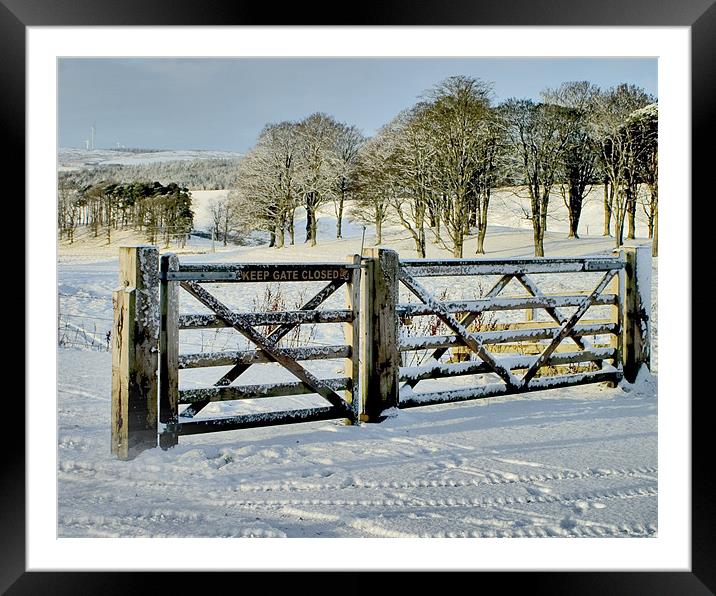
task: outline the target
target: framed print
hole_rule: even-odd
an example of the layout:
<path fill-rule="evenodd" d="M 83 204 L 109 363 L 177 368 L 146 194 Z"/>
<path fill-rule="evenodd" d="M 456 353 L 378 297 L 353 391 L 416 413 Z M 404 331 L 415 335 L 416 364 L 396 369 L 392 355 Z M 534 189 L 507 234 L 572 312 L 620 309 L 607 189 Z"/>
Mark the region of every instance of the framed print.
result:
<path fill-rule="evenodd" d="M 83 11 L 71 2 L 36 2 L 30 6 L 11 0 L 0 3 L 1 42 L 6 59 L 0 63 L 6 88 L 1 100 L 7 141 L 16 149 L 7 158 L 7 176 L 26 169 L 26 316 L 27 378 L 24 450 L 11 448 L 6 457 L 2 520 L 6 547 L 0 572 L 0 584 L 8 593 L 42 593 L 51 589 L 62 593 L 105 591 L 114 581 L 109 573 L 121 570 L 124 585 L 144 586 L 146 575 L 137 571 L 182 571 L 182 587 L 202 586 L 202 576 L 194 571 L 283 572 L 272 576 L 287 584 L 296 581 L 292 572 L 322 571 L 330 583 L 332 572 L 342 572 L 335 580 L 363 583 L 379 576 L 372 571 L 521 571 L 498 579 L 512 586 L 548 585 L 550 593 L 714 593 L 712 479 L 705 440 L 708 418 L 704 399 L 692 399 L 690 237 L 692 197 L 707 194 L 703 180 L 710 169 L 704 162 L 710 151 L 698 147 L 711 137 L 715 84 L 710 63 L 716 29 L 716 9 L 709 0 L 693 0 L 673 9 L 659 3 L 633 1 L 599 7 L 590 3 L 553 3 L 548 11 L 524 1 L 479 7 L 464 2 L 439 7 L 435 2 L 408 7 L 398 2 L 360 8 L 351 22 L 322 22 L 330 16 L 312 8 L 280 14 L 257 6 L 207 7 L 161 2 L 133 6 L 96 3 Z M 121 465 L 93 466 L 92 461 L 81 454 L 101 444 L 104 431 L 83 437 L 82 416 L 94 411 L 90 405 L 69 417 L 61 411 L 71 402 L 38 399 L 54 389 L 46 384 L 51 371 L 58 377 L 51 380 L 62 385 L 57 342 L 84 342 L 109 351 L 110 341 L 117 341 L 116 310 L 114 321 L 99 324 L 89 333 L 72 316 L 108 320 L 112 311 L 95 307 L 101 290 L 77 276 L 71 267 L 58 268 L 53 252 L 60 218 L 55 211 L 43 207 L 38 196 L 58 195 L 58 171 L 83 171 L 74 165 L 98 154 L 95 147 L 122 153 L 118 168 L 128 170 L 140 163 L 137 156 L 159 165 L 170 144 L 184 151 L 188 142 L 177 136 L 163 145 L 141 152 L 134 148 L 151 146 L 151 136 L 140 137 L 140 128 L 152 129 L 148 119 L 131 134 L 106 120 L 85 122 L 91 113 L 81 101 L 91 84 L 93 97 L 104 97 L 109 115 L 136 107 L 136 113 L 153 110 L 157 129 L 167 125 L 179 133 L 192 127 L 167 101 L 166 110 L 142 102 L 142 94 L 185 96 L 187 105 L 201 88 L 214 98 L 207 105 L 219 112 L 227 97 L 248 111 L 257 110 L 256 122 L 247 139 L 218 141 L 224 131 L 203 113 L 201 121 L 208 132 L 203 137 L 195 136 L 196 152 L 186 151 L 194 172 L 200 172 L 204 153 L 228 169 L 262 163 L 257 140 L 286 133 L 278 128 L 261 127 L 274 118 L 242 102 L 242 94 L 251 92 L 215 83 L 229 70 L 228 57 L 243 59 L 242 73 L 250 81 L 268 80 L 272 69 L 299 85 L 300 73 L 310 73 L 319 81 L 331 67 L 335 89 L 326 86 L 324 96 L 336 95 L 336 105 L 360 106 L 360 98 L 353 104 L 336 87 L 342 84 L 340 58 L 353 60 L 355 78 L 368 87 L 379 79 L 372 65 L 360 70 L 359 61 L 396 60 L 382 80 L 407 81 L 442 60 L 501 57 L 497 70 L 519 57 L 556 61 L 562 56 L 613 60 L 603 70 L 616 70 L 631 59 L 654 79 L 658 64 L 658 94 L 647 87 L 641 107 L 658 103 L 662 197 L 680 196 L 680 201 L 664 207 L 661 223 L 649 228 L 659 233 L 662 279 L 658 294 L 665 331 L 659 344 L 663 375 L 659 378 L 658 437 L 654 427 L 637 428 L 639 423 L 658 424 L 655 412 L 641 417 L 634 400 L 628 422 L 619 421 L 624 432 L 631 433 L 625 443 L 634 451 L 658 442 L 658 464 L 655 455 L 642 465 L 617 457 L 607 470 L 590 461 L 562 462 L 559 472 L 546 468 L 546 460 L 522 461 L 518 448 L 511 456 L 487 445 L 453 444 L 451 453 L 440 451 L 447 443 L 437 432 L 427 441 L 415 429 L 388 419 L 372 428 L 390 428 L 392 435 L 380 435 L 401 446 L 406 458 L 427 462 L 415 478 L 381 476 L 376 470 L 372 479 L 361 478 L 359 465 L 318 450 L 318 433 L 309 437 L 298 434 L 275 444 L 269 439 L 235 447 L 196 439 L 192 446 L 166 450 Z M 282 389 L 308 394 L 313 389 L 329 401 L 352 385 L 330 385 L 334 379 L 318 379 L 295 362 L 281 359 L 300 350 L 298 344 L 279 350 L 245 321 L 262 330 L 261 324 L 288 325 L 314 302 L 301 293 L 301 299 L 253 295 L 254 304 L 265 301 L 263 313 L 280 312 L 262 323 L 262 318 L 233 319 L 218 298 L 203 294 L 199 283 L 182 281 L 184 289 L 259 346 L 262 355 L 250 357 L 281 364 L 304 383 L 300 388 L 280 379 L 274 384 Z M 229 226 L 221 233 L 219 191 L 234 188 L 214 173 L 194 188 L 195 195 L 207 197 L 203 234 L 192 235 L 179 227 L 173 210 L 170 231 L 169 223 L 156 229 L 164 235 L 149 244 L 172 243 L 179 257 L 175 270 L 163 271 L 162 283 L 181 278 L 181 261 L 192 262 L 191 253 L 204 251 L 207 261 L 219 263 Z M 174 509 L 172 521 L 161 520 L 168 510 L 161 501 L 161 491 L 151 492 L 132 476 L 139 471 L 174 491 L 182 487 L 172 477 L 188 470 L 203 479 L 207 501 L 225 500 L 224 516 L 237 516 L 234 528 L 215 519 L 220 507 L 205 515 L 188 496 L 181 511 Z M 479 510 L 487 498 L 491 506 L 499 504 L 502 526 L 471 514 L 471 531 L 457 532 L 453 526 L 440 526 L 442 513 L 470 502 Z M 364 256 L 368 241 L 383 246 L 377 211 L 364 221 L 353 211 L 345 216 L 345 236 L 354 235 L 351 251 Z M 264 484 L 231 485 L 237 460 L 260 467 L 275 458 L 293 467 L 291 474 L 268 478 Z M 275 275 L 315 275 L 326 283 L 332 276 L 351 276 L 349 267 L 327 265 L 336 257 L 327 248 L 321 265 L 304 266 L 303 269 L 276 264 Z M 529 481 L 526 493 L 481 496 L 482 501 L 471 500 L 469 491 L 454 490 L 455 497 L 439 491 L 441 481 L 456 488 Z M 113 247 L 139 208 L 111 207 L 103 225 L 107 245 Z M 174 209 L 180 214 L 182 187 L 190 184 L 182 179 L 171 187 L 155 168 L 153 189 L 131 190 L 176 198 L 162 214 L 163 222 L 170 222 L 169 210 Z M 345 433 L 335 424 L 319 431 L 325 436 L 335 431 L 339 437 L 328 443 L 337 448 L 350 444 L 358 459 L 361 448 L 371 457 L 386 457 L 379 446 Z M 296 118 L 298 135 L 306 142 L 335 123 L 305 107 L 306 119 Z M 58 323 L 58 313 L 42 307 L 53 293 L 61 304 L 63 292 L 88 296 Z M 537 288 L 524 281 L 531 297 L 519 304 L 537 305 L 541 299 L 553 312 L 557 305 L 589 307 L 585 301 L 572 303 L 562 287 L 560 295 L 550 303 Z M 244 248 L 253 242 L 290 243 L 273 229 L 243 227 Z M 116 477 L 96 493 L 91 485 L 70 485 L 64 472 L 76 470 L 75 478 L 96 474 Z M 570 482 L 585 475 L 595 478 L 626 477 L 630 482 L 608 484 L 580 493 Z M 317 242 L 321 243 L 321 222 L 306 202 L 306 252 Z M 529 514 L 547 521 L 519 527 L 513 508 L 525 507 L 528 502 L 534 511 Z M 254 198 L 241 203 L 245 219 L 265 217 L 251 189 L 244 194 Z M 368 514 L 354 517 L 339 531 L 340 515 L 330 509 L 365 507 Z M 524 365 L 534 374 L 556 352 L 556 343 Z M 400 273 L 402 283 L 427 306 L 425 290 L 406 272 Z M 308 310 L 314 315 L 344 323 L 350 321 L 343 310 L 321 312 L 314 303 Z M 331 349 L 347 360 L 360 351 L 358 336 L 350 352 L 325 339 L 321 349 Z M 180 435 L 170 436 L 174 418 L 159 418 L 164 440 L 182 443 Z M 89 197 L 93 186 L 105 193 L 103 178 L 81 178 L 84 196 Z M 89 235 L 95 218 L 94 207 L 87 206 L 72 221 L 83 220 Z M 569 512 L 556 518 L 549 499 L 569 499 Z M 597 429 L 617 425 L 618 415 L 605 407 Z M 582 314 L 573 314 L 574 321 L 552 314 L 566 336 Z M 475 466 L 470 477 L 471 458 L 491 458 L 494 466 L 489 472 Z M 420 316 L 420 305 L 403 306 L 401 324 L 412 325 L 411 312 Z M 199 390 L 175 388 L 193 406 L 201 403 Z M 94 380 L 92 367 L 81 369 L 88 383 L 101 387 L 112 385 L 109 379 Z M 155 369 L 163 388 L 168 375 L 163 350 Z M 448 222 L 444 232 L 445 249 L 453 252 L 439 255 L 462 258 L 463 254 L 448 239 Z M 275 101 L 288 114 L 289 106 L 302 100 L 295 92 Z M 237 273 L 248 281 L 269 271 L 264 266 Z M 374 172 L 382 171 L 386 153 L 382 147 L 375 149 Z M 361 163 L 361 176 L 377 185 L 378 174 L 368 172 L 368 158 Z M 458 418 L 420 419 L 419 424 L 458 424 Z M 356 295 L 340 308 L 353 309 L 351 317 L 364 307 Z M 467 336 L 464 340 L 488 363 L 491 356 Z M 554 454 L 570 443 L 545 443 L 539 448 Z M 123 79 L 121 73 L 141 64 L 141 77 Z M 456 334 L 467 333 L 447 315 L 442 317 Z M 611 511 L 627 511 L 632 521 L 609 517 Z M 451 366 L 476 367 L 456 354 Z M 535 418 L 545 414 L 546 403 L 528 410 Z M 171 299 L 162 285 L 165 322 Z M 381 117 L 381 126 L 404 108 L 406 104 Z M 172 335 L 166 326 L 156 333 L 164 343 Z M 336 494 L 350 485 L 357 494 L 349 498 Z M 162 62 L 171 59 L 174 71 L 168 79 Z M 364 137 L 378 138 L 385 131 L 377 126 Z M 76 249 L 67 262 L 83 262 L 83 255 Z M 65 415 L 63 437 L 58 436 L 57 419 Z M 232 352 L 232 367 L 248 356 Z M 555 498 L 549 483 L 565 483 Z M 76 498 L 84 507 L 73 510 L 66 503 Z M 434 509 L 413 507 L 419 497 Z M 322 492 L 335 492 L 321 509 Z M 228 268 L 215 267 L 210 274 L 224 276 Z M 575 425 L 579 413 L 562 411 Z M 411 494 L 420 485 L 435 493 Z M 568 354 L 549 361 L 570 364 Z M 411 226 L 385 234 L 407 235 Z M 411 509 L 414 513 L 395 515 L 396 508 Z M 210 59 L 216 80 L 206 76 Z M 241 171 L 250 180 L 260 179 L 247 169 Z M 354 373 L 366 363 L 356 356 Z M 625 264 L 625 278 L 638 266 Z M 195 323 L 177 315 L 186 329 Z M 540 428 L 534 419 L 526 424 L 531 431 Z M 235 427 L 250 426 L 244 416 Z M 606 347 L 595 347 L 594 361 Z M 315 460 L 317 473 L 304 465 Z M 510 417 L 529 415 L 510 409 Z M 181 361 L 187 368 L 193 367 L 190 357 Z M 224 362 L 211 345 L 214 360 Z M 438 139 L 437 128 L 424 128 Z M 589 288 L 595 298 L 604 290 Z M 77 109 L 61 111 L 73 101 Z M 143 233 L 148 231 L 147 220 L 140 223 Z M 411 67 L 409 59 L 424 61 Z M 309 68 L 320 61 L 322 70 Z M 20 425 L 18 417 L 12 417 L 13 426 Z M 591 508 L 594 516 L 580 515 Z M 547 85 L 557 93 L 558 83 Z"/>

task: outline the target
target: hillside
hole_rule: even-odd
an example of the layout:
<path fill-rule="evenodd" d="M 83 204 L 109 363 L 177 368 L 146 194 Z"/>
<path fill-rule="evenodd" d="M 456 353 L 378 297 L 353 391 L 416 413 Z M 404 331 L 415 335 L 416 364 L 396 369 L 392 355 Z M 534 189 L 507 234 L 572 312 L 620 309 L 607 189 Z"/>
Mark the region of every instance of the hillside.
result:
<path fill-rule="evenodd" d="M 238 159 L 242 154 L 231 152 L 195 150 L 172 150 L 124 151 L 120 149 L 98 149 L 90 150 L 71 148 L 58 148 L 58 171 L 65 171 L 76 170 L 111 165 L 139 165 L 179 161 L 191 161 L 217 159 Z"/>

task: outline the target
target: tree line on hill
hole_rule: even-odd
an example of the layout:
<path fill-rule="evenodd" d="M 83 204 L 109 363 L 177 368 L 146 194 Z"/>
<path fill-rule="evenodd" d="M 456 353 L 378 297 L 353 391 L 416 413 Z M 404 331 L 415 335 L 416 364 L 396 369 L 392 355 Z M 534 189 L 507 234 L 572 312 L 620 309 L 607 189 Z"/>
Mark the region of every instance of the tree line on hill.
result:
<path fill-rule="evenodd" d="M 411 108 L 404 110 L 368 139 L 357 128 L 317 112 L 298 122 L 267 123 L 254 146 L 239 163 L 236 179 L 228 200 L 215 205 L 217 228 L 220 220 L 225 231 L 233 226 L 269 232 L 271 246 L 294 244 L 294 214 L 298 207 L 306 209 L 306 243 L 317 244 L 317 213 L 321 206 L 332 203 L 337 220 L 336 237 L 341 238 L 346 208 L 350 201 L 349 217 L 376 227 L 376 242 L 381 244 L 383 223 L 392 219 L 407 229 L 419 256 L 425 257 L 428 237 L 460 259 L 466 253 L 465 242 L 473 229 L 478 234 L 474 253 L 483 254 L 492 190 L 506 186 L 521 186 L 528 192 L 535 256 L 544 256 L 544 241 L 551 192 L 560 190 L 569 216 L 569 237 L 577 237 L 584 198 L 596 183 L 604 186 L 604 235 L 614 234 L 616 247 L 635 236 L 637 209 L 644 209 L 655 256 L 657 251 L 658 187 L 657 107 L 655 98 L 636 86 L 625 83 L 604 91 L 588 81 L 569 82 L 543 92 L 541 101 L 513 98 L 492 106 L 492 85 L 475 78 L 455 75 L 434 86 Z"/>
<path fill-rule="evenodd" d="M 237 166 L 240 159 L 212 158 L 211 159 L 183 160 L 144 163 L 131 165 L 109 164 L 76 170 L 59 172 L 58 177 L 62 183 L 80 188 L 102 183 L 117 183 L 143 181 L 143 182 L 158 181 L 163 184 L 175 183 L 192 190 L 221 190 L 231 188 L 236 185 Z M 149 150 L 140 150 L 145 154 Z"/>
<path fill-rule="evenodd" d="M 78 188 L 72 181 L 65 177 L 60 177 L 58 185 L 58 230 L 61 237 L 73 243 L 76 228 L 81 225 L 88 226 L 96 238 L 102 233 L 110 244 L 113 230 L 129 229 L 143 233 L 148 242 L 155 244 L 161 239 L 168 245 L 171 240 L 177 240 L 183 245 L 193 226 L 193 213 L 191 209 L 191 195 L 187 188 L 172 182 L 165 186 L 158 182 L 136 182 L 128 183 L 102 182 Z"/>

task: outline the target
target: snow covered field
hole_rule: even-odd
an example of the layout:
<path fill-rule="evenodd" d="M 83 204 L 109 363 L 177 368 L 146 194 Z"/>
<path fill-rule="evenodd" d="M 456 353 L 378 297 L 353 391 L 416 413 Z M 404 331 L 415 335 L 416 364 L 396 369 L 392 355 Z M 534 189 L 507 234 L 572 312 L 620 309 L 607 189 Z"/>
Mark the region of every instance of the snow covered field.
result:
<path fill-rule="evenodd" d="M 197 150 L 162 150 L 142 152 L 136 152 L 106 149 L 95 149 L 91 150 L 71 148 L 58 148 L 58 167 L 60 171 L 78 170 L 83 168 L 110 165 L 139 165 L 153 163 L 180 161 L 193 161 L 211 159 L 236 159 L 242 155 L 238 153 L 219 151 Z"/>
<path fill-rule="evenodd" d="M 107 351 L 58 348 L 58 536 L 450 537 L 653 536 L 657 531 L 657 418 L 656 375 L 646 375 L 637 384 L 613 389 L 594 385 L 406 410 L 381 424 L 352 427 L 333 421 L 182 437 L 178 446 L 168 451 L 150 450 L 131 462 L 117 462 L 109 452 L 111 357 Z M 64 320 L 86 330 L 100 343 L 111 324 L 111 292 L 117 284 L 117 261 L 106 253 L 84 254 L 82 260 L 61 248 L 58 267 L 59 310 Z M 329 206 L 319 221 L 319 244 L 314 249 L 302 244 L 280 250 L 246 246 L 210 253 L 210 244 L 196 245 L 197 254 L 182 256 L 184 261 L 341 261 L 360 250 L 362 227 L 352 223 L 344 226 L 344 239 L 336 240 Z M 486 241 L 487 257 L 532 256 L 531 233 L 513 197 L 498 197 Z M 545 244 L 546 256 L 579 255 L 611 252 L 612 239 L 602 239 L 599 195 L 585 209 L 582 240 L 566 240 L 558 200 Z M 182 352 L 229 347 L 221 332 L 183 339 Z M 411 241 L 399 226 L 384 230 L 384 244 L 414 259 Z M 242 294 L 236 285 L 223 286 L 220 295 L 234 306 L 249 307 L 263 296 Z M 182 377 L 183 387 L 207 385 L 223 374 L 224 368 L 206 369 Z M 312 341 L 341 343 L 340 326 L 326 324 Z M 267 364 L 240 382 L 277 381 L 276 370 Z M 657 262 L 652 274 L 654 355 L 652 369 L 656 372 Z M 334 377 L 336 362 L 315 363 L 315 373 Z M 212 416 L 232 406 L 215 403 L 201 414 Z M 284 398 L 292 404 L 311 403 L 312 397 Z M 468 294 L 473 288 L 454 283 L 454 291 Z M 298 289 L 284 296 L 289 305 L 298 298 Z M 429 256 L 449 255 L 431 244 Z M 569 285 L 568 278 L 548 288 L 553 291 Z M 366 247 L 372 244 L 372 229 L 366 230 Z M 189 299 L 182 301 L 182 310 L 194 309 Z M 466 244 L 466 258 L 474 248 L 474 239 Z M 302 222 L 297 222 L 297 239 L 301 240 Z"/>

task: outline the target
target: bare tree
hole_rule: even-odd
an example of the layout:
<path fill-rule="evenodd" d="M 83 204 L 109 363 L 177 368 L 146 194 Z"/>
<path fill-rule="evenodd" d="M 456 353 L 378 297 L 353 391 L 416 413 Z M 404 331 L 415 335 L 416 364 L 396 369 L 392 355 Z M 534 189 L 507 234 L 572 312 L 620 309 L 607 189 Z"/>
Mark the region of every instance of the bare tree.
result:
<path fill-rule="evenodd" d="M 652 241 L 652 256 L 658 256 L 658 104 L 653 103 L 635 111 L 630 115 L 627 125 L 635 129 L 634 133 L 640 138 L 639 165 L 639 179 L 646 185 L 648 193 L 646 198 L 642 203 L 643 210 L 647 218 L 648 236 Z"/>
<path fill-rule="evenodd" d="M 463 76 L 453 76 L 435 86 L 427 95 L 429 106 L 427 116 L 424 120 L 434 152 L 432 156 L 435 171 L 433 181 L 437 193 L 444 197 L 441 216 L 452 245 L 453 255 L 459 258 L 463 256 L 464 237 L 469 228 L 468 217 L 469 199 L 475 172 L 478 167 L 478 146 L 485 127 L 490 104 L 491 86 L 480 80 Z"/>
<path fill-rule="evenodd" d="M 561 134 L 566 137 L 561 174 L 561 191 L 568 214 L 569 222 L 569 237 L 578 239 L 578 227 L 584 201 L 590 189 L 596 170 L 597 147 L 593 138 L 589 118 L 599 91 L 598 87 L 587 81 L 565 82 L 559 88 L 545 90 L 542 94 L 545 102 L 564 107 Z"/>
<path fill-rule="evenodd" d="M 336 132 L 336 144 L 335 149 L 338 159 L 337 191 L 334 197 L 334 205 L 337 222 L 336 226 L 336 238 L 342 238 L 342 224 L 344 208 L 347 197 L 352 189 L 356 162 L 361 145 L 365 142 L 365 138 L 355 126 L 349 126 L 345 124 L 338 124 Z"/>
<path fill-rule="evenodd" d="M 512 163 L 514 170 L 528 188 L 531 211 L 535 256 L 544 256 L 544 236 L 546 231 L 550 192 L 557 181 L 567 139 L 561 130 L 561 122 L 564 115 L 564 109 L 558 106 L 525 100 L 509 99 L 501 107 L 511 150 Z"/>
<path fill-rule="evenodd" d="M 363 144 L 355 165 L 355 203 L 351 213 L 351 218 L 365 224 L 374 224 L 376 231 L 375 245 L 382 244 L 382 228 L 388 217 L 388 209 L 394 199 L 397 189 L 394 162 L 395 157 L 394 136 L 389 127 L 383 127 L 376 136 L 369 139 Z"/>
<path fill-rule="evenodd" d="M 597 95 L 595 102 L 594 117 L 592 123 L 596 137 L 599 139 L 602 165 L 611 190 L 612 195 L 611 213 L 614 218 L 615 238 L 615 247 L 623 245 L 625 221 L 629 218 L 628 237 L 634 237 L 635 227 L 635 218 L 639 177 L 639 162 L 643 146 L 638 127 L 625 126 L 631 113 L 640 108 L 654 102 L 654 98 L 635 85 L 621 84 Z"/>
<path fill-rule="evenodd" d="M 208 206 L 212 221 L 212 224 L 210 230 L 212 234 L 212 239 L 218 240 L 220 237 L 220 233 L 227 205 L 227 199 L 217 199 L 211 201 Z"/>
<path fill-rule="evenodd" d="M 58 181 L 58 230 L 60 234 L 65 234 L 68 241 L 73 244 L 75 230 L 78 224 L 79 208 L 79 198 L 77 189 L 69 178 L 65 177 L 60 177 Z"/>
<path fill-rule="evenodd" d="M 488 213 L 492 189 L 496 186 L 500 167 L 505 148 L 504 128 L 501 124 L 494 110 L 490 110 L 485 120 L 485 126 L 480 135 L 476 149 L 476 159 L 477 167 L 474 172 L 470 193 L 474 198 L 471 208 L 471 224 L 477 227 L 477 241 L 476 254 L 485 254 L 484 243 L 487 231 L 488 219 Z"/>
<path fill-rule="evenodd" d="M 298 128 L 300 147 L 300 158 L 296 171 L 297 185 L 300 191 L 307 214 L 306 233 L 306 242 L 315 247 L 317 240 L 317 212 L 320 207 L 335 196 L 336 182 L 340 175 L 340 163 L 335 151 L 339 124 L 331 117 L 322 113 L 316 113 L 309 116 L 299 123 Z"/>
<path fill-rule="evenodd" d="M 403 111 L 383 129 L 382 134 L 390 138 L 391 151 L 384 164 L 383 169 L 392 175 L 394 190 L 391 194 L 391 204 L 399 222 L 409 233 L 414 241 L 417 254 L 423 259 L 426 255 L 426 243 L 425 226 L 427 210 L 433 193 L 433 172 L 431 160 L 434 153 L 424 120 L 429 112 L 429 105 L 420 103 L 411 109 Z"/>
<path fill-rule="evenodd" d="M 236 203 L 241 211 L 240 218 L 250 228 L 267 230 L 270 235 L 270 246 L 283 247 L 285 242 L 285 233 L 287 229 L 293 244 L 293 220 L 299 194 L 295 172 L 300 139 L 297 125 L 290 122 L 266 125 L 260 135 L 257 143 L 244 157 L 239 165 L 239 174 Z"/>

